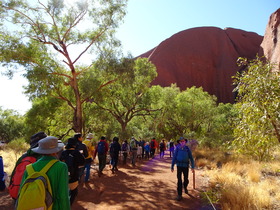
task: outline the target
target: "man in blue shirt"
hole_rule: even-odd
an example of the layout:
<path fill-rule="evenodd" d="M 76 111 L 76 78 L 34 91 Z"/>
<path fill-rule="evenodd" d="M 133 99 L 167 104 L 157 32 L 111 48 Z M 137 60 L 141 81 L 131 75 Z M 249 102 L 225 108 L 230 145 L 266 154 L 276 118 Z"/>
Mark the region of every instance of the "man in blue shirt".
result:
<path fill-rule="evenodd" d="M 178 201 L 182 200 L 182 187 L 184 186 L 185 193 L 188 194 L 188 192 L 187 187 L 189 182 L 188 178 L 189 168 L 189 164 L 191 161 L 191 169 L 194 174 L 194 161 L 191 150 L 186 145 L 186 140 L 182 137 L 180 137 L 179 142 L 180 143 L 176 146 L 171 166 L 171 172 L 175 171 L 174 170 L 174 166 L 176 163 L 177 167 L 177 181 L 178 179 L 177 186 L 177 191 L 178 195 L 176 199 Z M 182 173 L 184 176 L 184 181 L 182 181 Z"/>

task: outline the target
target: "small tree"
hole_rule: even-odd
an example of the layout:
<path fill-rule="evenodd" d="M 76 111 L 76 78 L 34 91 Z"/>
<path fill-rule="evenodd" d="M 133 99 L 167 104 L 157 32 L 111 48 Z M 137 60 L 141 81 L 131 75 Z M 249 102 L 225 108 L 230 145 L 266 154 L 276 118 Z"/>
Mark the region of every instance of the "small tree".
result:
<path fill-rule="evenodd" d="M 20 115 L 20 114 L 13 110 L 8 109 L 6 110 L 2 110 L 0 106 L 0 139 L 1 141 L 5 141 L 7 143 L 13 140 L 18 138 L 23 137 L 25 130 L 24 117 Z"/>
<path fill-rule="evenodd" d="M 239 74 L 235 78 L 236 89 L 238 92 L 238 98 L 236 106 L 239 110 L 239 117 L 240 121 L 237 121 L 235 132 L 235 139 L 234 144 L 238 147 L 239 151 L 256 157 L 262 160 L 266 158 L 269 155 L 277 140 L 280 142 L 280 78 L 279 70 L 272 70 L 274 66 L 268 63 L 263 63 L 259 58 L 250 62 L 245 59 L 240 59 L 240 65 L 247 65 L 247 70 Z"/>

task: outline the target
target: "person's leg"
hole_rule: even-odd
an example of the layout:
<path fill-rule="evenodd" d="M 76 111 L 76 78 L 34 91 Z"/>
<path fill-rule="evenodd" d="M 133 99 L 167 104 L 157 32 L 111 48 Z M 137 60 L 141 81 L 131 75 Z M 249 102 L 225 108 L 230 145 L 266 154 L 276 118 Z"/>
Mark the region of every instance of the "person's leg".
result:
<path fill-rule="evenodd" d="M 184 176 L 184 180 L 183 184 L 185 192 L 186 193 L 188 193 L 187 187 L 189 183 L 188 175 L 189 173 L 189 167 L 183 167 L 182 170 Z"/>
<path fill-rule="evenodd" d="M 135 165 L 136 162 L 137 150 L 133 150 L 132 153 L 132 165 Z"/>
<path fill-rule="evenodd" d="M 127 152 L 126 152 L 124 153 L 123 154 L 123 158 L 124 156 L 123 163 L 124 164 L 126 164 L 127 156 Z"/>
<path fill-rule="evenodd" d="M 104 167 L 105 169 L 106 163 L 106 154 L 105 154 L 103 155 L 102 156 L 102 170 L 100 171 L 103 171 Z"/>
<path fill-rule="evenodd" d="M 79 182 L 81 182 L 82 177 L 84 174 L 85 167 L 79 167 L 78 171 L 79 169 Z"/>
<path fill-rule="evenodd" d="M 181 197 L 182 199 L 182 167 L 178 167 L 177 165 L 177 187 L 178 201 Z"/>
<path fill-rule="evenodd" d="M 118 166 L 117 168 L 118 164 L 119 157 L 120 156 L 116 155 L 115 160 L 115 170 L 118 171 Z"/>
<path fill-rule="evenodd" d="M 69 190 L 70 200 L 70 205 L 72 205 L 78 193 L 78 187 L 72 190 Z"/>
<path fill-rule="evenodd" d="M 89 180 L 90 175 L 90 171 L 91 163 L 89 162 L 90 163 L 86 163 L 85 166 L 85 171 L 86 169 L 85 176 L 85 182 L 88 182 Z"/>

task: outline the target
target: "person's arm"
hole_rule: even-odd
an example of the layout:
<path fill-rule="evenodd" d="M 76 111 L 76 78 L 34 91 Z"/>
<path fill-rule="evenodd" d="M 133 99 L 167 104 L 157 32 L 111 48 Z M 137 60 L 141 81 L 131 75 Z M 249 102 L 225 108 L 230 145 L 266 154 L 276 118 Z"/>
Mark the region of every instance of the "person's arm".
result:
<path fill-rule="evenodd" d="M 177 150 L 176 148 L 172 159 L 171 170 L 172 173 L 174 170 L 174 166 L 176 162 L 177 158 Z"/>
<path fill-rule="evenodd" d="M 195 165 L 194 161 L 191 150 L 189 149 L 188 155 L 191 163 L 191 169 L 193 173 L 194 171 Z"/>
<path fill-rule="evenodd" d="M 57 175 L 59 185 L 58 186 L 58 193 L 57 191 L 58 199 L 59 199 L 57 202 L 58 206 L 58 209 L 69 210 L 70 210 L 70 204 L 68 186 L 68 179 L 69 181 L 68 175 L 68 171 L 67 166 L 65 163 L 60 165 L 59 173 Z"/>
<path fill-rule="evenodd" d="M 81 144 L 83 145 L 83 154 L 85 158 L 87 158 L 89 154 L 88 151 L 87 146 L 85 144 Z"/>

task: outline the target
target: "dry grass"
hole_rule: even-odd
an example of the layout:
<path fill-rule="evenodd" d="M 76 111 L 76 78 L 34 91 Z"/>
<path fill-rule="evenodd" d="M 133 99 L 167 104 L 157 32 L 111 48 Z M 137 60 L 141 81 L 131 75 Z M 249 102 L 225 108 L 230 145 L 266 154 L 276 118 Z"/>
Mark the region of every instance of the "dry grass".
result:
<path fill-rule="evenodd" d="M 0 150 L 0 154 L 3 158 L 4 167 L 4 171 L 9 175 L 11 175 L 11 174 L 13 170 L 17 160 L 23 153 L 24 152 L 15 152 L 14 150 L 7 148 L 3 149 L 5 150 Z"/>
<path fill-rule="evenodd" d="M 196 162 L 197 166 L 209 169 L 206 173 L 209 178 L 209 191 L 216 192 L 219 198 L 218 202 L 223 210 L 231 210 L 250 209 L 254 210 L 265 209 L 280 209 L 279 203 L 280 197 L 280 178 L 279 180 L 280 172 L 280 158 L 269 162 L 260 162 L 252 160 L 248 157 L 244 157 L 231 155 L 231 157 L 225 157 L 223 152 L 215 151 L 211 152 L 206 150 L 204 151 L 197 151 L 193 154 L 199 154 L 198 159 Z M 214 167 L 215 163 L 217 167 Z"/>

